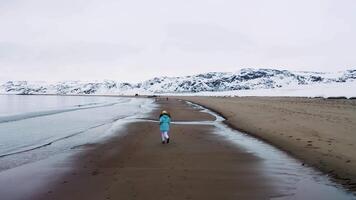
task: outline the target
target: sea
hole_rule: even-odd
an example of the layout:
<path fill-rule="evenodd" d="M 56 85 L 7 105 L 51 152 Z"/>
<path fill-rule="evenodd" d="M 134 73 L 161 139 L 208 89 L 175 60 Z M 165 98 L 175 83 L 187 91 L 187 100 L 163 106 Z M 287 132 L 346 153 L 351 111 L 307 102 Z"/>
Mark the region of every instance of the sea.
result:
<path fill-rule="evenodd" d="M 143 117 L 153 109 L 153 100 L 142 98 L 110 97 L 94 96 L 66 96 L 44 95 L 0 95 L 0 171 L 5 170 L 52 156 L 74 148 L 78 146 L 102 141 L 118 133 L 122 126 L 122 124 L 126 119 Z"/>

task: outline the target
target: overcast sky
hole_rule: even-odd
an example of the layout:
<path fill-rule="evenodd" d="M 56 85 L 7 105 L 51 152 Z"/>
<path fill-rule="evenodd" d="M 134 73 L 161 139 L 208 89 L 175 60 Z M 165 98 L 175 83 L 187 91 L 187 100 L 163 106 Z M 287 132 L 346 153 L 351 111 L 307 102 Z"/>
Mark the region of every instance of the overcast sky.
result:
<path fill-rule="evenodd" d="M 236 71 L 243 67 L 276 68 L 295 70 L 334 71 L 355 68 L 356 62 L 356 0 L 201 0 L 0 0 L 0 80 L 50 80 L 54 81 L 71 79 L 92 80 L 112 79 L 132 82 L 163 75 L 174 76 L 213 71 Z"/>

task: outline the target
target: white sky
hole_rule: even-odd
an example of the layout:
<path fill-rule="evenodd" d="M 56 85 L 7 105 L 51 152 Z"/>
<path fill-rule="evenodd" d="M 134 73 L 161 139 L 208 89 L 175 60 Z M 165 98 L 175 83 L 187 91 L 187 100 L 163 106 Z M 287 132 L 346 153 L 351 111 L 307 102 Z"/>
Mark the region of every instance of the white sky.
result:
<path fill-rule="evenodd" d="M 73 79 L 84 80 L 93 80 L 110 79 L 133 82 L 163 75 L 174 76 L 213 71 L 234 71 L 246 67 L 280 68 L 294 70 L 335 71 L 354 68 L 356 61 L 356 0 L 200 0 L 24 0 L 0 0 L 0 80 L 49 80 L 53 81 Z"/>

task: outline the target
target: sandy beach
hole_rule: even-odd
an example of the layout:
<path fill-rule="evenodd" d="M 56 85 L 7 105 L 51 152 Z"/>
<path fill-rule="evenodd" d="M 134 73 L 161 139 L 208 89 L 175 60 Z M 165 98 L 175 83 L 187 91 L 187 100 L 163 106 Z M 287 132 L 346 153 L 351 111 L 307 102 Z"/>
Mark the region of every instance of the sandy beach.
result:
<path fill-rule="evenodd" d="M 225 122 L 236 129 L 241 130 L 254 136 L 264 140 L 273 145 L 291 154 L 307 164 L 313 166 L 334 177 L 339 181 L 351 188 L 355 189 L 356 179 L 356 100 L 311 98 L 253 97 L 184 97 L 184 99 L 197 103 L 212 109 L 221 114 L 227 119 Z"/>
<path fill-rule="evenodd" d="M 171 132 L 171 142 L 165 145 L 161 144 L 157 127 L 157 123 L 147 122 L 135 122 L 126 127 L 124 136 L 119 136 L 101 144 L 78 147 L 83 152 L 73 158 L 68 162 L 59 165 L 64 168 L 71 166 L 71 170 L 53 181 L 48 187 L 34 195 L 31 199 L 267 199 L 278 194 L 274 189 L 269 179 L 259 169 L 260 159 L 228 143 L 211 133 L 213 127 L 201 125 L 173 125 Z M 173 100 L 160 102 L 160 108 L 151 114 L 152 120 L 156 120 L 159 110 L 164 108 L 175 114 L 173 116 L 174 121 L 201 120 L 213 120 L 211 115 L 194 110 L 185 103 Z"/>
<path fill-rule="evenodd" d="M 79 199 L 175 199 L 270 199 L 276 200 L 289 199 L 354 199 L 351 193 L 328 181 L 326 177 L 320 176 L 319 172 L 304 166 L 300 162 L 271 146 L 242 133 L 235 132 L 221 122 L 216 122 L 217 116 L 189 104 L 183 101 L 172 98 L 162 98 L 156 100 L 156 107 L 147 118 L 136 119 L 128 123 L 105 141 L 72 147 L 70 151 L 53 157 L 7 170 L 0 173 L 0 192 L 2 199 L 20 200 Z M 171 142 L 167 144 L 161 144 L 157 121 L 157 117 L 162 109 L 169 110 L 172 114 Z M 234 114 L 238 106 L 221 103 L 227 99 L 221 98 L 189 99 L 211 107 L 227 116 L 228 123 L 232 123 L 228 115 L 224 114 L 223 109 L 211 105 L 226 106 Z M 307 141 L 305 153 L 310 148 Z M 230 99 L 233 103 L 238 101 Z M 290 143 L 298 143 L 297 140 Z"/>

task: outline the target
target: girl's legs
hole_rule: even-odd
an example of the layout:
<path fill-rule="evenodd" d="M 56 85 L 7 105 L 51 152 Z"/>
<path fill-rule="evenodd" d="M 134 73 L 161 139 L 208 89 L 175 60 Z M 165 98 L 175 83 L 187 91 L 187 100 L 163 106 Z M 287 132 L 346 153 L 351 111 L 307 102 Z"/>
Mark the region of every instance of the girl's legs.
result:
<path fill-rule="evenodd" d="M 169 138 L 168 131 L 163 131 L 165 132 L 161 132 L 161 136 L 162 142 L 163 143 L 167 141 L 168 144 L 169 142 Z"/>
<path fill-rule="evenodd" d="M 166 138 L 166 142 L 169 143 L 169 138 L 168 131 L 164 132 L 164 137 Z"/>
<path fill-rule="evenodd" d="M 166 142 L 165 141 L 165 132 L 161 132 L 161 135 L 162 143 Z"/>
<path fill-rule="evenodd" d="M 164 137 L 167 139 L 169 139 L 168 131 L 164 132 Z"/>

